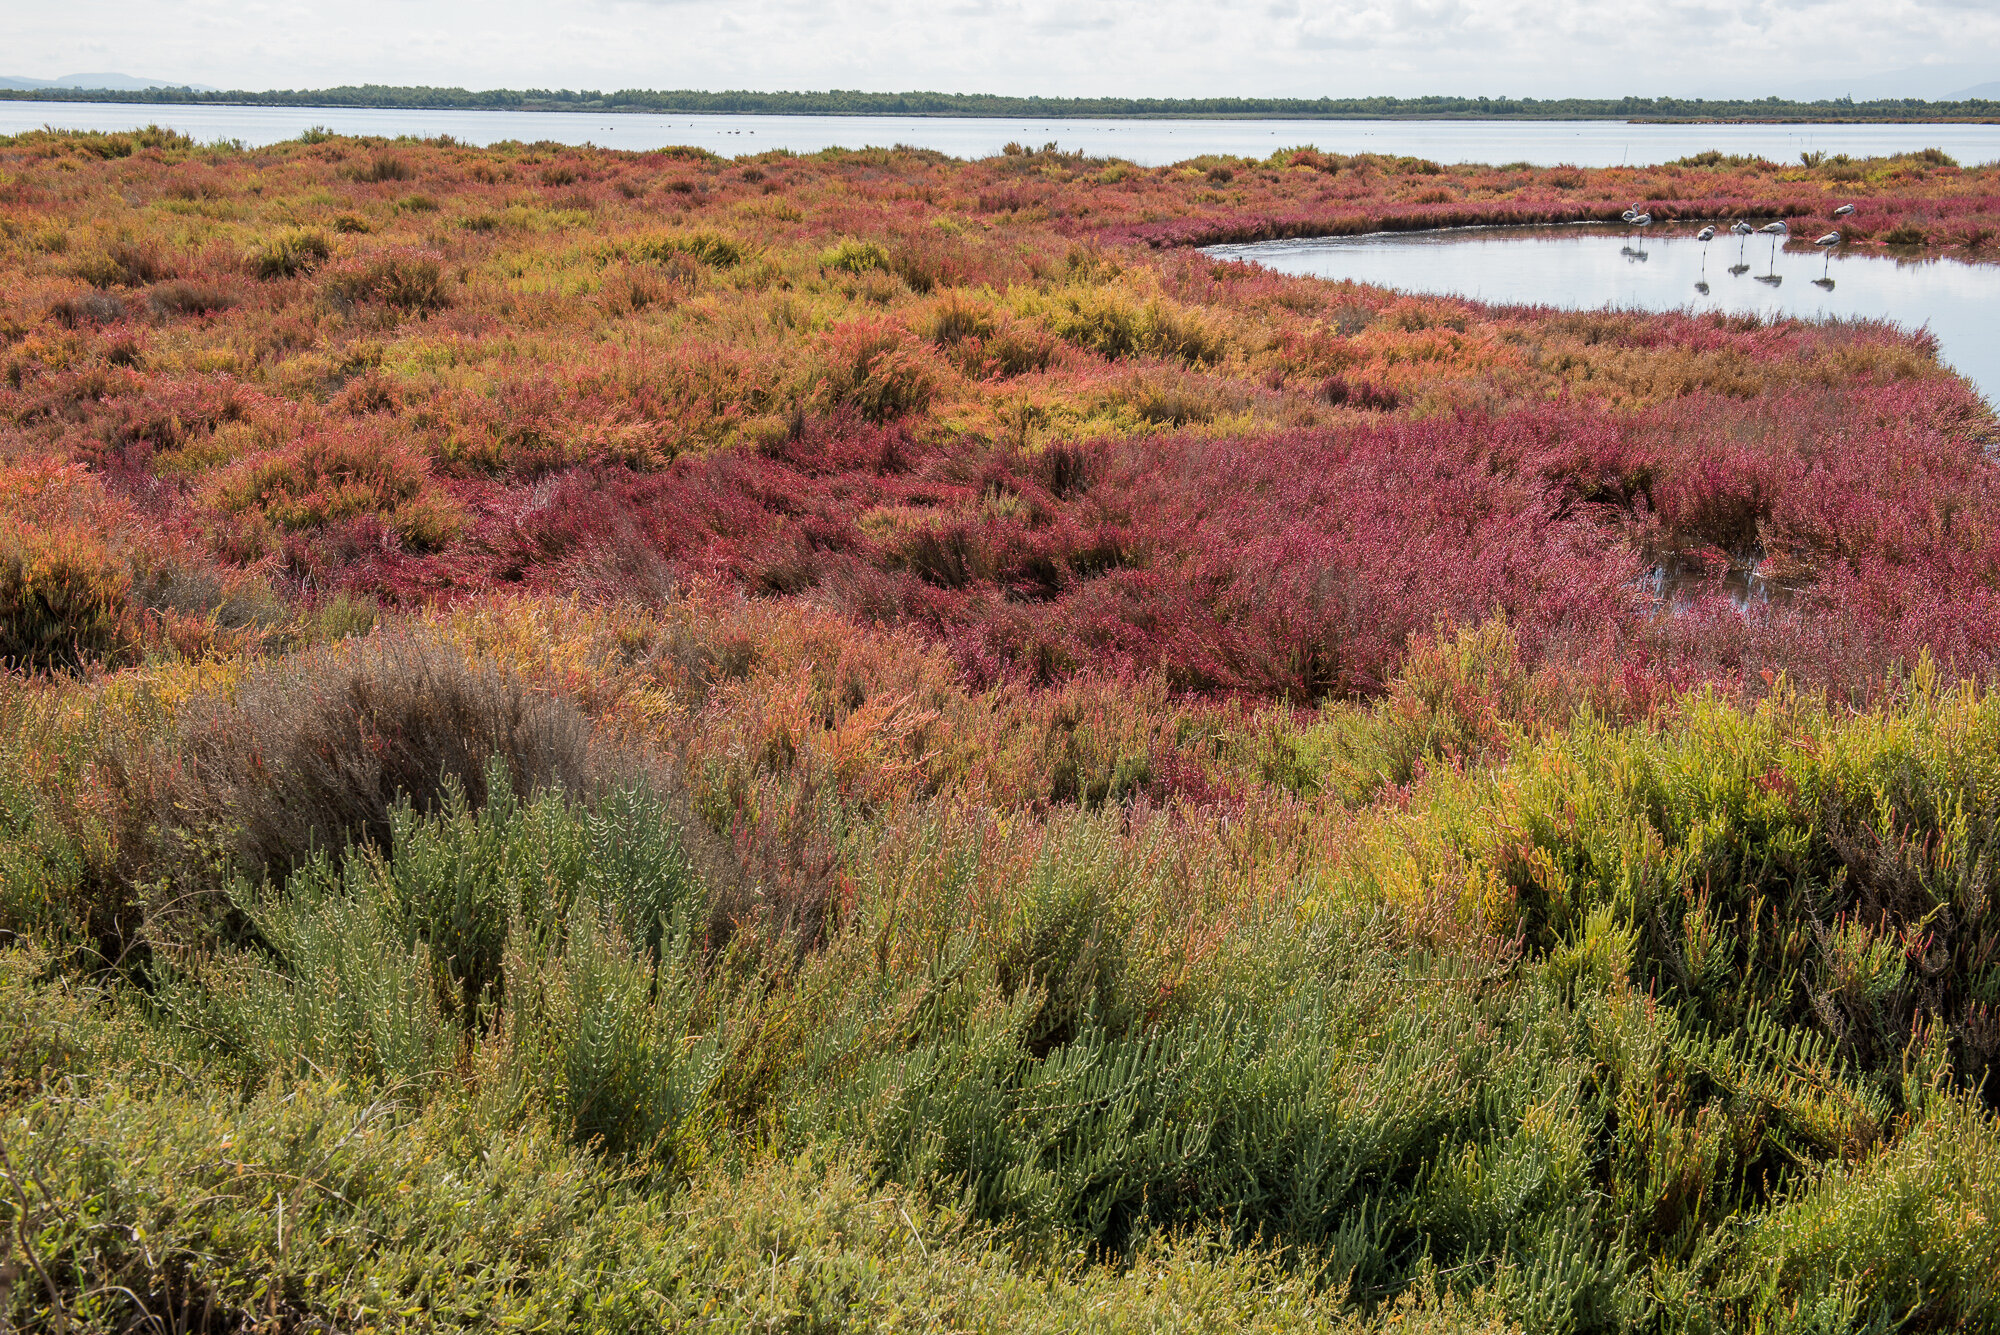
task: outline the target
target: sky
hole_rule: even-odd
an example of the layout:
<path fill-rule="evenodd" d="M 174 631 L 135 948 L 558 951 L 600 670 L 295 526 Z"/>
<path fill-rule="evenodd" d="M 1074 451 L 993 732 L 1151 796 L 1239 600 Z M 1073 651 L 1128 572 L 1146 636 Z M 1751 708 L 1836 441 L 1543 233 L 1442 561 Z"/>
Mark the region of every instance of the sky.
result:
<path fill-rule="evenodd" d="M 2000 78 L 2000 0 L 975 0 L 203 0 L 79 0 L 57 5 L 0 0 L 7 35 L 0 74 L 43 78 L 104 70 L 232 88 L 318 87 L 365 82 L 497 87 L 927 90 L 1059 95 L 1187 96 L 1456 95 L 1941 95 Z"/>

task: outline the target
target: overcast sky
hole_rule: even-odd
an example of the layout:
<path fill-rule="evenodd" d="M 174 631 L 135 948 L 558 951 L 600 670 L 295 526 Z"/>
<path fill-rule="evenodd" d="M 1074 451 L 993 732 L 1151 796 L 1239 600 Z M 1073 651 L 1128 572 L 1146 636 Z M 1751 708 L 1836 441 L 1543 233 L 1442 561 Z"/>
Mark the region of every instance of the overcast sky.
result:
<path fill-rule="evenodd" d="M 74 0 L 63 5 L 6 0 L 0 74 L 46 77 L 107 70 L 236 88 L 311 87 L 367 82 L 503 87 L 947 90 L 1080 95 L 1643 94 L 1760 95 L 1816 88 L 1880 96 L 1882 76 L 1932 96 L 2000 77 L 2000 0 L 1204 0 L 339 0 Z"/>

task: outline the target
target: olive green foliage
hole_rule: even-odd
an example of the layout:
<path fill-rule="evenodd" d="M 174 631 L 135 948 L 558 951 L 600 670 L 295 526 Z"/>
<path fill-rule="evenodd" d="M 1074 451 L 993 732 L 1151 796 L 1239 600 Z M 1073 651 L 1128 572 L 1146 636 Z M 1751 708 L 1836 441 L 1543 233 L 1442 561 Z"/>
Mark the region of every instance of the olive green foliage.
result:
<path fill-rule="evenodd" d="M 703 229 L 683 232 L 661 232 L 641 237 L 629 248 L 633 258 L 659 263 L 677 256 L 686 256 L 700 263 L 716 268 L 728 268 L 742 263 L 750 256 L 750 250 L 741 240 L 713 230 Z"/>
<path fill-rule="evenodd" d="M 328 259 L 332 252 L 331 241 L 323 231 L 311 228 L 294 228 L 275 234 L 253 249 L 248 258 L 249 264 L 258 277 L 264 279 L 288 278 L 309 272 Z"/>
<path fill-rule="evenodd" d="M 1015 303 L 1018 314 L 1040 323 L 1057 336 L 1111 358 L 1147 356 L 1176 359 L 1192 365 L 1209 365 L 1221 360 L 1230 348 L 1227 336 L 1214 329 L 1201 314 L 1158 296 L 1141 299 L 1114 289 L 1080 285 L 1044 295 L 1030 292 L 1020 294 Z"/>
<path fill-rule="evenodd" d="M 374 1325 L 873 1329 L 896 1322 L 980 1329 L 1319 1329 L 1792 1332 L 1991 1329 L 2000 1312 L 2000 1127 L 1992 1114 L 1992 821 L 2000 815 L 2000 700 L 1920 670 L 1868 713 L 1843 713 L 1779 687 L 1754 706 L 1697 693 L 1645 723 L 1595 716 L 1586 685 L 1521 677 L 1495 628 L 1425 653 L 1377 706 L 1253 720 L 1250 763 L 1296 787 L 1312 772 L 1351 797 L 1339 838 L 1254 897 L 1238 893 L 1231 858 L 1182 818 L 1131 799 L 1022 817 L 952 802 L 836 816 L 838 884 L 811 939 L 791 936 L 760 883 L 729 885 L 657 781 L 521 776 L 500 744 L 429 790 L 291 861 L 224 856 L 225 931 L 166 944 L 120 973 L 61 964 L 30 917 L 0 960 L 0 1120 L 11 1167 L 0 1222 L 24 1240 L 10 1317 L 29 1328 L 111 1330 L 146 1322 Z M 60 880 L 69 855 L 41 832 L 90 828 L 23 752 L 0 777 L 7 866 Z M 330 681 L 420 650 L 388 637 L 348 651 L 309 650 L 234 689 L 239 710 L 277 682 Z M 213 735 L 159 724 L 171 747 Z"/>

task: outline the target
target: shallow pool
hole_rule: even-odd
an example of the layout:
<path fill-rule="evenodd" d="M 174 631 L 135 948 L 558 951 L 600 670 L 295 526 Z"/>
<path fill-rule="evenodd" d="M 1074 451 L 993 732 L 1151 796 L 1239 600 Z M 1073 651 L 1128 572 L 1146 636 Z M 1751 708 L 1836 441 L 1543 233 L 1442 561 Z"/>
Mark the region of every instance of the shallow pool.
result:
<path fill-rule="evenodd" d="M 1927 328 L 1937 338 L 1943 359 L 1974 384 L 1990 403 L 2000 403 L 2000 266 L 1945 259 L 1902 260 L 1876 253 L 1844 254 L 1775 247 L 1769 238 L 1720 236 L 1706 245 L 1693 239 L 1694 226 L 1677 225 L 1671 235 L 1594 227 L 1472 229 L 1210 247 L 1207 254 L 1253 261 L 1286 273 L 1356 281 L 1413 292 L 1456 295 L 1499 304 L 1540 304 L 1579 309 L 1611 307 L 1657 311 L 1683 309 L 1794 316 L 1883 318 L 1909 328 Z M 1805 242 L 1824 228 L 1801 232 Z"/>

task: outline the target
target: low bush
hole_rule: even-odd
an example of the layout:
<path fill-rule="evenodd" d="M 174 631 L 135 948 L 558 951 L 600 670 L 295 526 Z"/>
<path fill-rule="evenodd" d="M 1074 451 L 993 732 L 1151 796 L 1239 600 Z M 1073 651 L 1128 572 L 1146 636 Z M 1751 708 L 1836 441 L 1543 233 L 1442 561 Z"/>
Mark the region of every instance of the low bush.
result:
<path fill-rule="evenodd" d="M 826 249 L 819 257 L 822 267 L 856 275 L 876 270 L 888 272 L 892 267 L 890 255 L 884 247 L 876 242 L 847 238 Z"/>
<path fill-rule="evenodd" d="M 919 329 L 963 372 L 973 377 L 1016 376 L 1049 368 L 1054 363 L 1060 343 L 1053 335 L 1024 323 L 957 289 L 948 289 L 926 314 Z"/>
<path fill-rule="evenodd" d="M 95 250 L 87 251 L 71 262 L 69 269 L 74 275 L 100 288 L 119 286 L 140 287 L 173 276 L 173 265 L 155 245 L 142 241 L 117 241 Z"/>
<path fill-rule="evenodd" d="M 281 530 L 315 530 L 359 520 L 373 521 L 402 543 L 416 550 L 435 550 L 454 536 L 463 521 L 450 499 L 431 482 L 427 462 L 373 431 L 319 431 L 285 448 L 250 457 L 216 476 L 206 492 L 210 503 L 225 514 L 239 516 L 254 527 Z M 256 546 L 266 542 L 261 530 L 247 534 L 243 540 Z"/>
<path fill-rule="evenodd" d="M 1158 296 L 1140 300 L 1112 288 L 1081 287 L 1057 290 L 1048 295 L 1024 294 L 1015 300 L 1015 308 L 1023 317 L 1038 321 L 1058 337 L 1111 359 L 1150 356 L 1182 361 L 1191 365 L 1210 365 L 1224 357 L 1230 342 L 1205 317 Z"/>
<path fill-rule="evenodd" d="M 402 182 L 414 179 L 416 175 L 415 167 L 403 156 L 392 152 L 383 152 L 375 155 L 365 162 L 350 168 L 348 173 L 353 180 L 364 183 Z"/>
<path fill-rule="evenodd" d="M 229 285 L 218 283 L 198 283 L 182 279 L 154 286 L 146 294 L 147 305 L 157 316 L 202 316 L 230 309 L 240 302 L 240 294 Z"/>
<path fill-rule="evenodd" d="M 1033 1252 L 929 1194 L 875 1181 L 866 1166 L 830 1153 L 704 1172 L 670 1202 L 534 1121 L 511 1127 L 443 1106 L 425 1114 L 311 1083 L 236 1100 L 185 1086 L 133 1084 L 60 1109 L 46 1096 L 19 1104 L 31 1133 L 11 1139 L 40 1256 L 51 1259 L 52 1295 L 32 1270 L 9 1290 L 15 1329 L 108 1332 L 133 1324 L 251 1324 L 271 1318 L 360 1325 L 392 1300 L 434 1330 L 467 1331 L 520 1323 L 670 1329 L 717 1323 L 744 1330 L 791 1326 L 829 1332 L 931 1324 L 943 1312 L 972 1328 L 1047 1333 L 1092 1326 L 1339 1335 L 1501 1333 L 1506 1326 L 1431 1288 L 1402 1296 L 1378 1321 L 1342 1312 L 1271 1250 L 1227 1248 L 1211 1236 L 1151 1240 L 1126 1266 Z M 15 984 L 7 994 L 34 1007 L 9 1013 L 51 1025 L 66 1014 L 90 1014 Z M 78 1200 L 117 1201 L 117 1215 L 67 1208 Z M 282 1249 L 276 1201 L 285 1202 Z"/>
<path fill-rule="evenodd" d="M 257 277 L 265 280 L 295 277 L 310 272 L 332 256 L 332 243 L 323 231 L 313 228 L 293 228 L 277 233 L 250 250 L 247 260 Z"/>
<path fill-rule="evenodd" d="M 30 672 L 102 662 L 128 646 L 133 636 L 130 569 L 102 541 L 78 529 L 11 523 L 0 525 L 0 664 Z"/>
<path fill-rule="evenodd" d="M 1331 405 L 1351 407 L 1366 411 L 1391 412 L 1401 406 L 1401 397 L 1395 389 L 1366 380 L 1352 381 L 1346 377 L 1336 375 L 1328 378 L 1320 385 L 1318 396 Z"/>
<path fill-rule="evenodd" d="M 425 314 L 440 310 L 451 304 L 442 262 L 434 252 L 414 247 L 396 247 L 374 252 L 364 257 L 336 262 L 324 268 L 323 291 L 335 300 L 350 303 L 377 302 L 404 313 Z"/>
<path fill-rule="evenodd" d="M 823 336 L 821 354 L 823 369 L 817 392 L 826 409 L 850 408 L 875 423 L 925 410 L 937 388 L 938 370 L 919 343 L 903 327 L 886 320 L 856 320 L 836 326 Z"/>
<path fill-rule="evenodd" d="M 50 317 L 69 328 L 112 323 L 124 319 L 128 313 L 128 308 L 122 300 L 108 293 L 92 292 L 82 296 L 62 298 L 52 302 L 49 308 Z"/>
<path fill-rule="evenodd" d="M 454 787 L 471 810 L 486 803 L 489 764 L 504 764 L 512 791 L 531 795 L 556 785 L 576 795 L 590 793 L 601 777 L 590 726 L 572 706 L 539 693 L 514 676 L 469 662 L 460 652 L 405 634 L 381 634 L 359 641 L 303 651 L 255 672 L 231 692 L 189 703 L 170 762 L 170 805 L 158 815 L 221 845 L 252 876 L 282 877 L 317 854 L 336 857 L 351 841 L 387 849 L 397 802 L 408 801 L 419 811 L 435 811 Z"/>
<path fill-rule="evenodd" d="M 630 250 L 631 258 L 658 263 L 667 262 L 678 256 L 685 256 L 713 268 L 729 268 L 743 263 L 750 255 L 749 247 L 736 238 L 715 230 L 699 230 L 656 233 L 644 236 L 632 243 Z"/>

